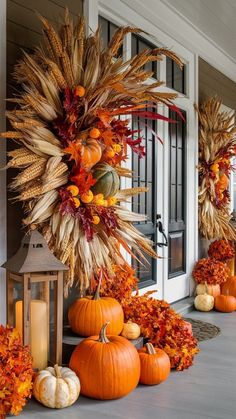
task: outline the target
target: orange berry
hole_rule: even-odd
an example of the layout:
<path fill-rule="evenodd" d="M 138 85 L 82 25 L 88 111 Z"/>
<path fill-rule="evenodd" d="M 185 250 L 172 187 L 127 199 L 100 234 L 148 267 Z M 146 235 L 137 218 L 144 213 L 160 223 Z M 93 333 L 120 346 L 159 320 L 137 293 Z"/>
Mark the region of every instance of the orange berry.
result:
<path fill-rule="evenodd" d="M 77 198 L 73 198 L 73 201 L 76 208 L 78 208 L 81 204 L 79 199 Z"/>
<path fill-rule="evenodd" d="M 108 206 L 112 206 L 116 204 L 117 202 L 117 198 L 113 197 L 109 197 L 107 200 Z"/>
<path fill-rule="evenodd" d="M 77 196 L 79 193 L 79 188 L 75 185 L 69 185 L 67 188 L 67 189 L 71 194 L 73 197 Z"/>
<path fill-rule="evenodd" d="M 101 134 L 99 129 L 95 128 L 92 128 L 89 132 L 89 136 L 94 139 L 95 139 L 99 138 L 100 134 Z"/>
<path fill-rule="evenodd" d="M 120 153 L 120 152 L 122 148 L 120 144 L 115 144 L 112 146 L 114 151 L 116 152 L 114 153 Z"/>
<path fill-rule="evenodd" d="M 108 149 L 106 152 L 106 156 L 111 158 L 115 156 L 115 151 L 112 149 Z"/>
<path fill-rule="evenodd" d="M 94 196 L 92 191 L 90 190 L 80 196 L 81 201 L 84 203 L 88 203 L 92 202 Z"/>
<path fill-rule="evenodd" d="M 91 222 L 95 225 L 98 225 L 100 222 L 100 217 L 96 215 L 93 216 L 93 221 Z"/>
<path fill-rule="evenodd" d="M 108 206 L 108 201 L 105 199 L 104 199 L 102 204 L 100 204 L 106 207 Z"/>
<path fill-rule="evenodd" d="M 76 85 L 74 92 L 75 96 L 82 97 L 85 95 L 85 88 L 83 86 L 79 85 L 77 87 Z"/>

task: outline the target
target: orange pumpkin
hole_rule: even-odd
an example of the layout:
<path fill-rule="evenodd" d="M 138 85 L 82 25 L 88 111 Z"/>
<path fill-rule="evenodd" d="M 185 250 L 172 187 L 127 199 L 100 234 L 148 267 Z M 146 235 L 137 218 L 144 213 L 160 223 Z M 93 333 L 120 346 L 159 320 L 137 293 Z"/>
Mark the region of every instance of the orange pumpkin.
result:
<path fill-rule="evenodd" d="M 107 322 L 102 328 L 99 335 L 90 337 L 82 341 L 76 348 L 72 354 L 69 366 L 79 377 L 81 385 L 81 394 L 96 399 L 107 400 L 116 399 L 125 396 L 135 388 L 139 382 L 140 372 L 140 362 L 137 350 L 128 340 L 120 336 L 106 336 Z"/>
<path fill-rule="evenodd" d="M 218 182 L 220 186 L 221 189 L 224 190 L 228 188 L 229 180 L 227 176 L 226 177 L 226 173 L 225 175 L 224 173 L 220 175 L 219 182 Z"/>
<path fill-rule="evenodd" d="M 215 298 L 215 308 L 217 311 L 224 312 L 228 313 L 236 310 L 236 299 L 234 296 L 226 295 L 220 295 Z"/>
<path fill-rule="evenodd" d="M 163 350 L 159 349 L 155 349 L 151 343 L 147 343 L 142 349 L 138 350 L 139 353 L 141 370 L 140 377 L 140 383 L 148 385 L 152 385 L 159 384 L 167 379 L 169 375 L 170 371 L 170 363 L 169 356 Z"/>
<path fill-rule="evenodd" d="M 119 335 L 123 329 L 124 323 L 124 316 L 122 307 L 116 299 L 108 297 L 100 297 L 100 289 L 102 277 L 100 273 L 99 283 L 93 298 L 92 296 L 81 298 L 76 300 L 69 309 L 68 316 L 69 323 L 72 330 L 79 335 L 87 337 L 93 335 L 98 335 L 101 328 L 105 322 L 109 321 L 108 333 L 114 335 Z"/>
<path fill-rule="evenodd" d="M 222 286 L 221 290 L 223 295 L 230 295 L 235 297 L 236 299 L 236 276 L 231 276 L 226 282 L 222 284 Z"/>
<path fill-rule="evenodd" d="M 89 138 L 81 140 L 77 140 L 77 143 L 80 144 L 80 155 L 82 164 L 85 169 L 90 170 L 94 165 L 100 161 L 102 155 L 102 151 L 101 147 L 99 143 L 96 139 Z"/>

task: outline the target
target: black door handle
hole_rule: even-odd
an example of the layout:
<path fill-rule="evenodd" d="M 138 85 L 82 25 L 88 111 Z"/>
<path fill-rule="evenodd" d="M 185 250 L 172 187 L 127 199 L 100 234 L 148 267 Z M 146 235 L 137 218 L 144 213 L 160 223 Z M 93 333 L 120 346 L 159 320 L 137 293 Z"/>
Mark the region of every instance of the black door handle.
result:
<path fill-rule="evenodd" d="M 168 241 L 167 237 L 163 228 L 162 222 L 161 221 L 157 221 L 157 227 L 159 232 L 163 235 L 164 241 L 165 242 L 158 242 L 155 244 L 159 247 L 168 246 Z"/>

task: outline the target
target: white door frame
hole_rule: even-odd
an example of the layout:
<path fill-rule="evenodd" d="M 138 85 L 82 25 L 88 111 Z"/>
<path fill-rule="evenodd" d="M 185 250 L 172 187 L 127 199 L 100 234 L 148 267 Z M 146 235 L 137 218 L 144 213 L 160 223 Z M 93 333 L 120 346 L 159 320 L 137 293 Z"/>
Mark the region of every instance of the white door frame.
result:
<path fill-rule="evenodd" d="M 197 259 L 198 253 L 198 230 L 197 207 L 197 169 L 196 171 L 198 148 L 197 142 L 198 134 L 198 128 L 196 114 L 192 105 L 198 100 L 198 56 L 184 47 L 157 27 L 145 19 L 133 10 L 121 0 L 111 0 L 108 2 L 105 0 L 85 0 L 84 11 L 88 25 L 91 30 L 95 30 L 98 25 L 98 14 L 118 25 L 123 25 L 138 26 L 151 35 L 143 35 L 146 39 L 153 43 L 171 48 L 183 59 L 187 66 L 187 94 L 176 101 L 177 105 L 186 111 L 188 123 L 187 132 L 187 181 L 186 200 L 187 204 L 186 225 L 187 239 L 186 248 L 187 252 L 186 269 L 186 274 L 181 277 L 173 285 L 173 280 L 167 280 L 167 249 L 158 249 L 159 255 L 164 257 L 164 260 L 158 260 L 158 289 L 157 298 L 164 298 L 170 302 L 180 299 L 190 294 L 191 290 L 191 281 L 189 281 L 193 265 Z M 168 194 L 168 124 L 158 121 L 158 131 L 164 140 L 164 146 L 158 144 L 158 152 L 157 179 L 163 180 L 157 184 L 159 198 L 157 204 L 157 212 L 163 215 L 163 222 L 166 233 L 168 230 L 168 216 L 167 212 Z M 160 66 L 160 79 L 166 82 L 165 58 Z M 156 289 L 156 285 L 147 288 L 149 290 Z M 125 53 L 129 55 L 129 51 L 125 47 Z M 140 293 L 147 291 L 145 287 Z M 166 176 L 160 176 L 161 172 Z M 165 113 L 169 112 L 166 108 Z M 168 90 L 165 86 L 163 89 Z M 160 275 L 162 279 L 160 282 Z"/>

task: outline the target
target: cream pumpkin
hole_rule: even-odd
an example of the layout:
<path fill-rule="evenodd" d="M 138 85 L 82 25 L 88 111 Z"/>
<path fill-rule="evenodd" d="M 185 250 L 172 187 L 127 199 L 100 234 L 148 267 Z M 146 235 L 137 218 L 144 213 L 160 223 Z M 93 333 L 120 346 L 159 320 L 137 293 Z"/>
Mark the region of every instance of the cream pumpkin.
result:
<path fill-rule="evenodd" d="M 33 390 L 33 394 L 36 399 L 45 406 L 58 409 L 63 408 L 70 406 L 78 399 L 80 392 L 80 383 L 79 379 L 76 375 L 71 369 L 56 365 L 53 367 L 49 367 L 44 370 L 40 371 L 37 375 L 34 382 Z"/>
<path fill-rule="evenodd" d="M 136 339 L 140 336 L 141 332 L 140 327 L 137 323 L 134 323 L 130 320 L 129 319 L 127 323 L 124 323 L 123 329 L 121 335 L 127 339 L 131 340 Z"/>
<path fill-rule="evenodd" d="M 202 295 L 206 293 L 214 297 L 215 297 L 221 294 L 220 285 L 218 284 L 213 284 L 215 285 L 205 283 L 203 284 L 201 283 L 197 285 L 196 290 L 196 294 L 198 295 Z"/>
<path fill-rule="evenodd" d="M 212 310 L 214 306 L 214 297 L 205 293 L 206 294 L 198 295 L 194 300 L 194 305 L 197 310 L 207 312 Z"/>

